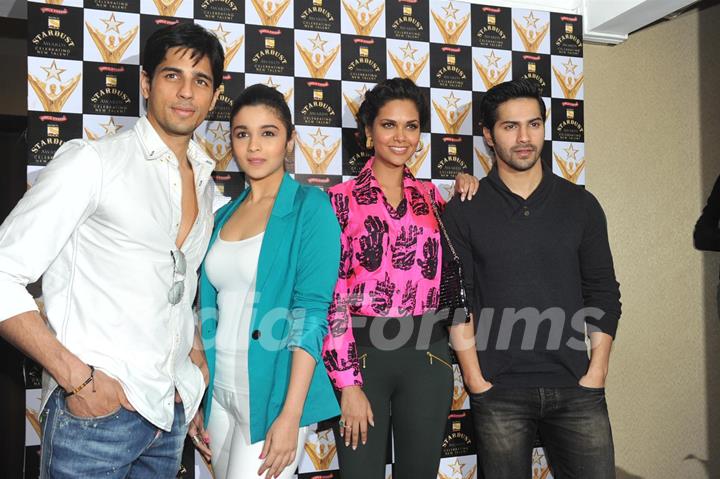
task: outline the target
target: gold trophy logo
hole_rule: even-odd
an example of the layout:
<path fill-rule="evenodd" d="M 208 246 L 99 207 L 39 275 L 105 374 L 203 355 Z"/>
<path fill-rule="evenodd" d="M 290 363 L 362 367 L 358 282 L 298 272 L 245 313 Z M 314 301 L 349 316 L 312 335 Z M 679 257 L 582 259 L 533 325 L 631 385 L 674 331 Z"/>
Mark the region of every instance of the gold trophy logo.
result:
<path fill-rule="evenodd" d="M 42 437 L 42 426 L 39 418 L 40 414 L 39 412 L 27 406 L 25 414 L 26 418 L 33 429 L 38 436 L 38 437 Z"/>
<path fill-rule="evenodd" d="M 282 0 L 278 1 L 274 0 L 252 0 L 252 4 L 260 17 L 261 24 L 267 26 L 277 26 L 281 17 L 284 13 L 290 4 L 290 0 Z"/>
<path fill-rule="evenodd" d="M 332 461 L 336 453 L 336 446 L 334 440 L 329 437 L 331 430 L 325 430 L 316 434 L 317 442 L 312 441 L 309 437 L 303 446 L 307 454 L 314 466 L 316 470 L 320 471 L 329 469 Z"/>
<path fill-rule="evenodd" d="M 80 73 L 66 83 L 62 83 L 61 75 L 67 70 L 57 67 L 55 59 L 49 67 L 41 67 L 46 73 L 45 81 L 40 80 L 32 74 L 28 74 L 28 81 L 31 87 L 38 97 L 45 111 L 52 112 L 60 112 L 65 104 L 80 82 L 81 77 Z M 57 80 L 57 82 L 49 83 L 52 79 Z"/>
<path fill-rule="evenodd" d="M 452 91 L 449 95 L 443 98 L 446 103 L 445 107 L 440 106 L 435 100 L 432 100 L 432 104 L 442 123 L 446 133 L 449 134 L 458 134 L 461 126 L 471 111 L 471 103 L 467 103 L 462 105 L 458 105 L 460 98 L 456 97 Z"/>
<path fill-rule="evenodd" d="M 459 10 L 454 7 L 452 1 L 449 1 L 447 7 L 442 7 L 443 14 L 438 14 L 435 10 L 431 10 L 432 16 L 446 44 L 457 44 L 461 35 L 469 23 L 470 17 L 469 13 L 459 19 L 457 17 Z"/>
<path fill-rule="evenodd" d="M 99 135 L 95 133 L 86 127 L 83 128 L 85 132 L 88 139 L 93 140 L 97 140 L 105 136 L 109 135 L 113 135 L 125 125 L 115 123 L 115 119 L 111 116 L 107 123 L 103 124 L 101 122 L 100 126 L 104 129 L 105 133 Z"/>
<path fill-rule="evenodd" d="M 458 365 L 453 365 L 453 375 L 454 381 L 453 396 L 451 410 L 461 410 L 468 395 L 465 389 L 463 379 Z"/>
<path fill-rule="evenodd" d="M 281 85 L 279 84 L 274 83 L 271 76 L 270 77 L 269 75 L 267 80 L 264 84 L 281 92 L 283 95 L 286 103 L 288 103 L 292 97 L 293 91 L 295 89 L 291 88 L 286 92 L 284 94 L 278 87 Z"/>
<path fill-rule="evenodd" d="M 525 48 L 525 51 L 536 53 L 539 49 L 541 43 L 549 31 L 550 26 L 549 22 L 541 26 L 537 25 L 540 19 L 534 16 L 534 12 L 531 11 L 529 15 L 524 17 L 526 24 L 524 27 L 513 18 L 513 22 L 518 33 Z"/>
<path fill-rule="evenodd" d="M 406 46 L 399 49 L 402 51 L 402 59 L 395 55 L 393 52 L 389 51 L 389 55 L 392 63 L 400 76 L 411 80 L 416 83 L 419 76 L 427 64 L 429 59 L 429 53 L 424 55 L 420 60 L 416 60 L 415 55 L 417 53 L 417 49 L 413 47 L 408 41 Z"/>
<path fill-rule="evenodd" d="M 176 12 L 183 2 L 185 0 L 152 0 L 156 7 L 160 16 L 170 17 L 174 17 Z"/>
<path fill-rule="evenodd" d="M 412 174 L 417 177 L 419 171 L 428 156 L 430 149 L 430 142 L 425 143 L 420 151 L 416 151 L 412 158 L 410 158 L 406 165 Z"/>
<path fill-rule="evenodd" d="M 554 65 L 553 70 L 554 74 L 563 92 L 565 98 L 571 99 L 575 99 L 584 80 L 584 73 L 576 74 L 576 69 L 580 66 L 572 63 L 572 58 L 568 58 L 567 63 L 562 64 L 566 73 L 562 74 Z"/>
<path fill-rule="evenodd" d="M 123 55 L 134 40 L 139 30 L 138 26 L 133 27 L 125 35 L 121 35 L 120 28 L 125 22 L 116 20 L 113 12 L 108 19 L 100 19 L 105 25 L 104 33 L 102 33 L 88 22 L 85 22 L 86 26 L 91 37 L 102 57 L 104 62 L 109 63 L 120 63 Z M 112 35 L 113 31 L 117 35 Z"/>
<path fill-rule="evenodd" d="M 356 98 L 352 98 L 343 91 L 343 96 L 349 109 L 354 117 L 358 116 L 357 115 L 360 103 L 362 102 L 367 91 L 367 86 L 363 84 L 362 88 L 355 90 L 357 94 Z"/>
<path fill-rule="evenodd" d="M 470 479 L 474 477 L 477 469 L 477 465 L 472 466 L 467 474 L 462 470 L 468 465 L 462 462 L 457 457 L 454 462 L 449 464 L 449 466 L 452 472 L 448 475 L 438 471 L 438 479 Z"/>
<path fill-rule="evenodd" d="M 312 45 L 310 49 L 305 48 L 300 42 L 295 42 L 303 62 L 305 63 L 312 78 L 320 79 L 325 78 L 327 72 L 337 58 L 341 45 L 337 45 L 328 52 L 325 51 L 325 45 L 329 42 L 322 39 L 318 32 L 315 37 L 309 39 Z"/>
<path fill-rule="evenodd" d="M 297 143 L 310 169 L 312 174 L 326 174 L 327 169 L 340 147 L 341 141 L 338 140 L 328 148 L 325 142 L 329 135 L 323 134 L 321 128 L 317 128 L 316 132 L 309 135 L 312 139 L 312 145 L 305 143 L 298 135 Z"/>
<path fill-rule="evenodd" d="M 537 450 L 539 449 L 534 449 L 532 457 L 532 464 L 533 474 L 532 479 L 545 479 L 549 476 L 551 471 L 548 466 L 543 466 L 543 461 L 544 456 Z"/>
<path fill-rule="evenodd" d="M 577 154 L 580 150 L 575 149 L 572 142 L 567 148 L 563 149 L 565 159 L 556 153 L 553 153 L 554 158 L 560 170 L 563 177 L 569 181 L 577 184 L 580 176 L 585 167 L 585 157 L 578 161 Z"/>
<path fill-rule="evenodd" d="M 512 61 L 508 61 L 505 65 L 500 66 L 498 62 L 502 59 L 495 54 L 494 50 L 491 50 L 490 54 L 484 56 L 487 60 L 487 66 L 483 66 L 477 59 L 473 59 L 476 68 L 487 90 L 503 82 L 510 70 Z"/>
<path fill-rule="evenodd" d="M 478 161 L 482 167 L 486 175 L 488 174 L 491 169 L 493 165 L 493 160 L 491 157 L 484 154 L 476 147 L 474 147 L 474 152 L 476 157 Z"/>
<path fill-rule="evenodd" d="M 223 122 L 216 122 L 215 128 L 208 128 L 208 132 L 212 135 L 212 139 L 208 138 L 204 138 L 196 132 L 195 137 L 196 142 L 201 145 L 207 154 L 216 161 L 215 171 L 224 171 L 228 166 L 232 158 L 232 151 L 229 140 L 230 130 L 224 126 Z"/>
<path fill-rule="evenodd" d="M 343 6 L 355 30 L 357 35 L 370 36 L 374 27 L 382 15 L 384 8 L 384 1 L 380 6 L 373 10 L 369 7 L 373 0 L 355 0 L 357 7 L 352 7 L 346 0 L 342 0 Z"/>
<path fill-rule="evenodd" d="M 232 43 L 229 43 L 227 36 L 231 33 L 224 30 L 222 24 L 219 22 L 216 29 L 211 30 L 217 37 L 220 41 L 225 53 L 224 66 L 224 70 L 227 71 L 229 66 L 241 47 L 244 39 L 244 35 L 242 35 Z"/>

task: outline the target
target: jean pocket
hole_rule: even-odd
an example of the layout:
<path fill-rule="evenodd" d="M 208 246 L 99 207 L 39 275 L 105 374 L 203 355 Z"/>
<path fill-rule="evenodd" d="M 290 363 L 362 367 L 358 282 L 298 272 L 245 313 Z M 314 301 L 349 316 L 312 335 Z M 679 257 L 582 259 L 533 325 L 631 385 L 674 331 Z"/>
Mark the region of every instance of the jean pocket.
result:
<path fill-rule="evenodd" d="M 605 387 L 596 388 L 588 387 L 578 384 L 578 388 L 585 391 L 597 393 L 604 393 L 605 391 Z"/>
<path fill-rule="evenodd" d="M 471 399 L 476 398 L 481 399 L 487 397 L 488 394 L 495 389 L 495 386 L 492 386 L 488 389 L 480 393 L 473 393 L 469 391 L 468 390 L 468 394 Z"/>
<path fill-rule="evenodd" d="M 121 405 L 118 405 L 118 407 L 109 413 L 98 416 L 94 416 L 88 417 L 78 416 L 72 413 L 67 406 L 66 398 L 60 398 L 62 412 L 70 418 L 76 421 L 92 422 L 96 422 L 108 420 L 119 414 L 123 409 Z"/>

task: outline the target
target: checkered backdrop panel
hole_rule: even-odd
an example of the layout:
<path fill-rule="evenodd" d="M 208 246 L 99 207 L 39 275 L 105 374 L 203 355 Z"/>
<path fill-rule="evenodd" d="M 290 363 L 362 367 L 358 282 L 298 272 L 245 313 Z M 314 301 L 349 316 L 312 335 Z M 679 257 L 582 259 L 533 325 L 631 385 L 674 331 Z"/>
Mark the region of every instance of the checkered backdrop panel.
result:
<path fill-rule="evenodd" d="M 427 94 L 431 110 L 430 129 L 422 133 L 422 147 L 408 165 L 416 177 L 433 181 L 448 198 L 456 175 L 463 171 L 483 178 L 494 160 L 481 135 L 478 105 L 487 89 L 509 79 L 530 78 L 541 86 L 548 113 L 543 159 L 555 173 L 581 185 L 585 183 L 582 17 L 575 15 L 474 4 L 459 1 L 391 0 L 55 0 L 51 3 L 28 2 L 28 169 L 29 187 L 63 141 L 78 137 L 93 139 L 127 130 L 144 111 L 139 82 L 145 40 L 158 28 L 180 22 L 196 22 L 218 35 L 226 54 L 220 99 L 211 114 L 195 133 L 195 138 L 216 161 L 217 206 L 240 193 L 245 183 L 231 155 L 229 117 L 232 100 L 249 84 L 264 83 L 282 91 L 290 107 L 298 136 L 295 152 L 285 166 L 301 182 L 325 188 L 357 175 L 368 157 L 358 146 L 354 116 L 365 92 L 386 77 L 411 77 Z M 439 475 L 441 479 L 467 479 L 476 477 L 472 421 L 458 366 L 454 364 L 453 410 L 448 420 Z M 333 434 L 321 430 L 310 435 L 297 477 L 340 477 Z M 27 364 L 27 424 L 26 477 L 37 477 L 39 385 L 37 365 Z M 188 447 L 182 463 L 185 477 L 210 477 L 207 465 Z M 542 450 L 538 447 L 533 454 L 533 477 L 550 477 Z M 392 441 L 388 448 L 388 477 L 391 473 Z"/>

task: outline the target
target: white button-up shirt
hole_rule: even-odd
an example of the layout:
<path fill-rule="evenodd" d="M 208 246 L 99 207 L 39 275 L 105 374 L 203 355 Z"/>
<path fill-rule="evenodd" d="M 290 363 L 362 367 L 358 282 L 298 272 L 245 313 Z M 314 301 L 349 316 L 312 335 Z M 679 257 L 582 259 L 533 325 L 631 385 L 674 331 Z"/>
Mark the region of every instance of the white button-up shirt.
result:
<path fill-rule="evenodd" d="M 212 206 L 214 184 L 210 176 L 215 164 L 192 140 L 187 153 L 193 169 L 199 213 L 190 233 L 181 248 L 187 259 L 184 298 L 174 307 L 168 303 L 168 292 L 175 280 L 172 255 L 181 220 L 181 181 L 177 159 L 144 116 L 139 119 L 132 130 L 96 141 L 73 140 L 62 146 L 0 228 L 0 321 L 38 308 L 25 286 L 43 276 L 43 296 L 48 320 L 59 341 L 83 361 L 96 367 L 120 382 L 131 404 L 146 419 L 161 429 L 170 430 L 174 416 L 174 392 L 176 388 L 183 401 L 187 422 L 192 419 L 200 403 L 205 387 L 201 372 L 189 359 L 195 327 L 192 304 L 197 284 L 197 271 L 205 253 L 213 225 Z M 49 394 L 58 385 L 45 373 L 43 380 L 43 408 Z"/>

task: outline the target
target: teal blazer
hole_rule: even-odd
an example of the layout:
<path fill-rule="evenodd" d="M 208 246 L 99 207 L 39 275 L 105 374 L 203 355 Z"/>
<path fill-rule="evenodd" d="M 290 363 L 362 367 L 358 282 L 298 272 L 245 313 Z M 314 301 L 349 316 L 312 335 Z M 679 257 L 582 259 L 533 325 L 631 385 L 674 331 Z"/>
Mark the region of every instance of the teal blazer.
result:
<path fill-rule="evenodd" d="M 302 414 L 300 427 L 339 415 L 340 410 L 321 357 L 322 344 L 328 331 L 327 313 L 337 279 L 340 254 L 340 228 L 326 193 L 315 187 L 301 185 L 285 173 L 266 227 L 258 262 L 255 300 L 251 317 L 248 354 L 249 381 L 250 429 L 252 443 L 264 440 L 269 428 L 282 410 L 289 385 L 293 349 L 302 348 L 316 360 L 316 365 Z M 208 279 L 203 264 L 199 284 L 199 300 L 202 337 L 210 373 L 210 379 L 204 407 L 206 426 L 211 413 L 215 362 L 214 340 L 217 329 L 217 292 Z M 210 243 L 211 248 L 224 225 L 248 194 L 248 188 L 237 198 L 217 211 Z"/>

